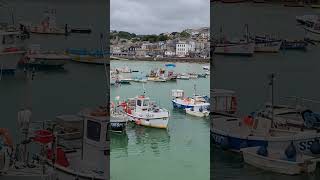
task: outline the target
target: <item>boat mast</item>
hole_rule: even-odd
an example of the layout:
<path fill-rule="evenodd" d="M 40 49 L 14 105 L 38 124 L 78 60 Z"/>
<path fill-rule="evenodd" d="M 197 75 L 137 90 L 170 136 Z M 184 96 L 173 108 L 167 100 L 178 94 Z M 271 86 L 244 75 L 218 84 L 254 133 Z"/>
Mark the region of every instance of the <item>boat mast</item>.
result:
<path fill-rule="evenodd" d="M 273 127 L 274 119 L 274 80 L 275 76 L 274 73 L 271 73 L 270 77 L 270 81 L 269 84 L 271 88 L 271 119 L 272 125 Z"/>
<path fill-rule="evenodd" d="M 107 63 L 104 54 L 103 38 L 103 34 L 101 32 L 100 37 L 100 49 L 101 51 L 104 64 L 104 69 L 107 85 L 107 92 L 109 91 L 110 81 L 110 74 L 107 67 Z M 107 102 L 106 101 L 108 107 L 109 103 L 109 94 L 106 98 Z"/>
<path fill-rule="evenodd" d="M 198 95 L 197 94 L 196 89 L 196 84 L 194 84 L 194 96 Z"/>

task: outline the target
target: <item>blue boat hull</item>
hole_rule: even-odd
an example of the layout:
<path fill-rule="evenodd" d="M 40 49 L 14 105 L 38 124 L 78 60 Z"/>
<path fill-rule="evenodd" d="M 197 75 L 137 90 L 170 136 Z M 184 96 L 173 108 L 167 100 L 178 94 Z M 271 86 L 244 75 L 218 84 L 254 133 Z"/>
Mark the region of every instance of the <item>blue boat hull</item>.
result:
<path fill-rule="evenodd" d="M 260 140 L 252 140 L 244 139 L 228 136 L 221 135 L 216 133 L 213 133 L 211 130 L 210 132 L 211 136 L 211 140 L 213 144 L 220 146 L 228 150 L 235 151 L 240 151 L 241 148 L 249 147 L 262 146 L 266 146 L 268 145 L 268 141 Z"/>
<path fill-rule="evenodd" d="M 187 105 L 179 104 L 173 101 L 172 100 L 173 106 L 173 108 L 182 109 L 191 108 L 195 106 Z"/>

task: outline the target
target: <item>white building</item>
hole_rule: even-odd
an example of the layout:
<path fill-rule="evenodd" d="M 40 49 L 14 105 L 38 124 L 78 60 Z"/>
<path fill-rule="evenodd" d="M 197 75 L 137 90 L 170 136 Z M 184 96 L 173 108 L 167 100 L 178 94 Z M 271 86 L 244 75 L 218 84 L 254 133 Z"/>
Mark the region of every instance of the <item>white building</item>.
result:
<path fill-rule="evenodd" d="M 179 41 L 176 45 L 176 55 L 180 57 L 184 57 L 188 54 L 189 50 L 189 44 L 185 42 L 180 41 L 180 43 Z"/>
<path fill-rule="evenodd" d="M 189 41 L 188 46 L 188 51 L 191 52 L 195 52 L 196 48 L 196 43 L 193 41 Z"/>

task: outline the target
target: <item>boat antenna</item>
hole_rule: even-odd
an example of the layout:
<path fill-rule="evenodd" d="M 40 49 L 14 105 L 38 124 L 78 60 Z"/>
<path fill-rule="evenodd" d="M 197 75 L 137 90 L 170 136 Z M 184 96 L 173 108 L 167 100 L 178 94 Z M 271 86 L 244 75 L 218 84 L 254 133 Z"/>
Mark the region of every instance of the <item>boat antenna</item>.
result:
<path fill-rule="evenodd" d="M 106 79 L 107 87 L 107 92 L 109 91 L 110 81 L 110 74 L 107 66 L 110 64 L 108 63 L 107 62 L 108 59 L 105 58 L 104 53 L 103 38 L 103 33 L 101 33 L 100 36 L 100 49 L 101 51 L 104 64 L 104 71 Z M 107 101 L 106 102 L 108 107 L 109 101 L 109 96 L 108 94 L 106 98 Z"/>
<path fill-rule="evenodd" d="M 273 73 L 271 73 L 269 77 L 270 78 L 269 85 L 271 89 L 271 115 L 272 125 L 273 127 L 274 115 L 274 84 L 275 74 Z"/>

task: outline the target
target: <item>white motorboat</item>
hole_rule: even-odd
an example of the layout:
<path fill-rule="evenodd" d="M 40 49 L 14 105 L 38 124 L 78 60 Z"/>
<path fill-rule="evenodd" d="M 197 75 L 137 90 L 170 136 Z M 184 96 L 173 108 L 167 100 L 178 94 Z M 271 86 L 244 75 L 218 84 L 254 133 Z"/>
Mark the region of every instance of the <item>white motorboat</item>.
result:
<path fill-rule="evenodd" d="M 254 53 L 255 47 L 255 43 L 253 42 L 240 42 L 236 43 L 222 43 L 216 44 L 214 48 L 214 52 L 215 54 L 230 55 L 237 55 L 248 56 L 252 56 Z"/>
<path fill-rule="evenodd" d="M 320 23 L 314 23 L 313 25 L 309 27 L 307 26 L 304 27 L 304 28 L 306 31 L 305 38 L 309 40 L 316 41 L 320 41 Z"/>
<path fill-rule="evenodd" d="M 133 98 L 129 98 L 125 103 L 122 103 L 123 109 L 124 107 L 125 112 L 129 118 L 129 121 L 133 121 L 134 122 L 138 125 L 152 127 L 157 128 L 161 128 L 166 129 L 168 126 L 169 117 L 170 117 L 169 111 L 163 108 L 158 107 L 155 102 L 152 102 L 149 97 L 144 96 L 146 95 L 140 95 L 142 96 L 137 96 Z"/>
<path fill-rule="evenodd" d="M 209 113 L 208 107 L 197 106 L 195 107 L 189 108 L 185 108 L 186 113 L 193 116 L 200 117 L 205 117 L 209 116 L 210 112 Z"/>
<path fill-rule="evenodd" d="M 282 44 L 282 41 L 280 40 L 276 40 L 265 38 L 257 38 L 256 36 L 255 43 L 255 47 L 254 51 L 257 52 L 266 52 L 275 53 L 279 52 Z"/>
<path fill-rule="evenodd" d="M 295 175 L 305 173 L 311 173 L 315 171 L 317 163 L 320 159 L 311 156 L 305 155 L 300 153 L 296 155 L 291 155 L 295 158 L 288 158 L 284 151 L 262 147 L 249 147 L 247 148 L 242 148 L 241 151 L 243 156 L 244 162 L 261 169 L 278 173 L 290 175 Z"/>

